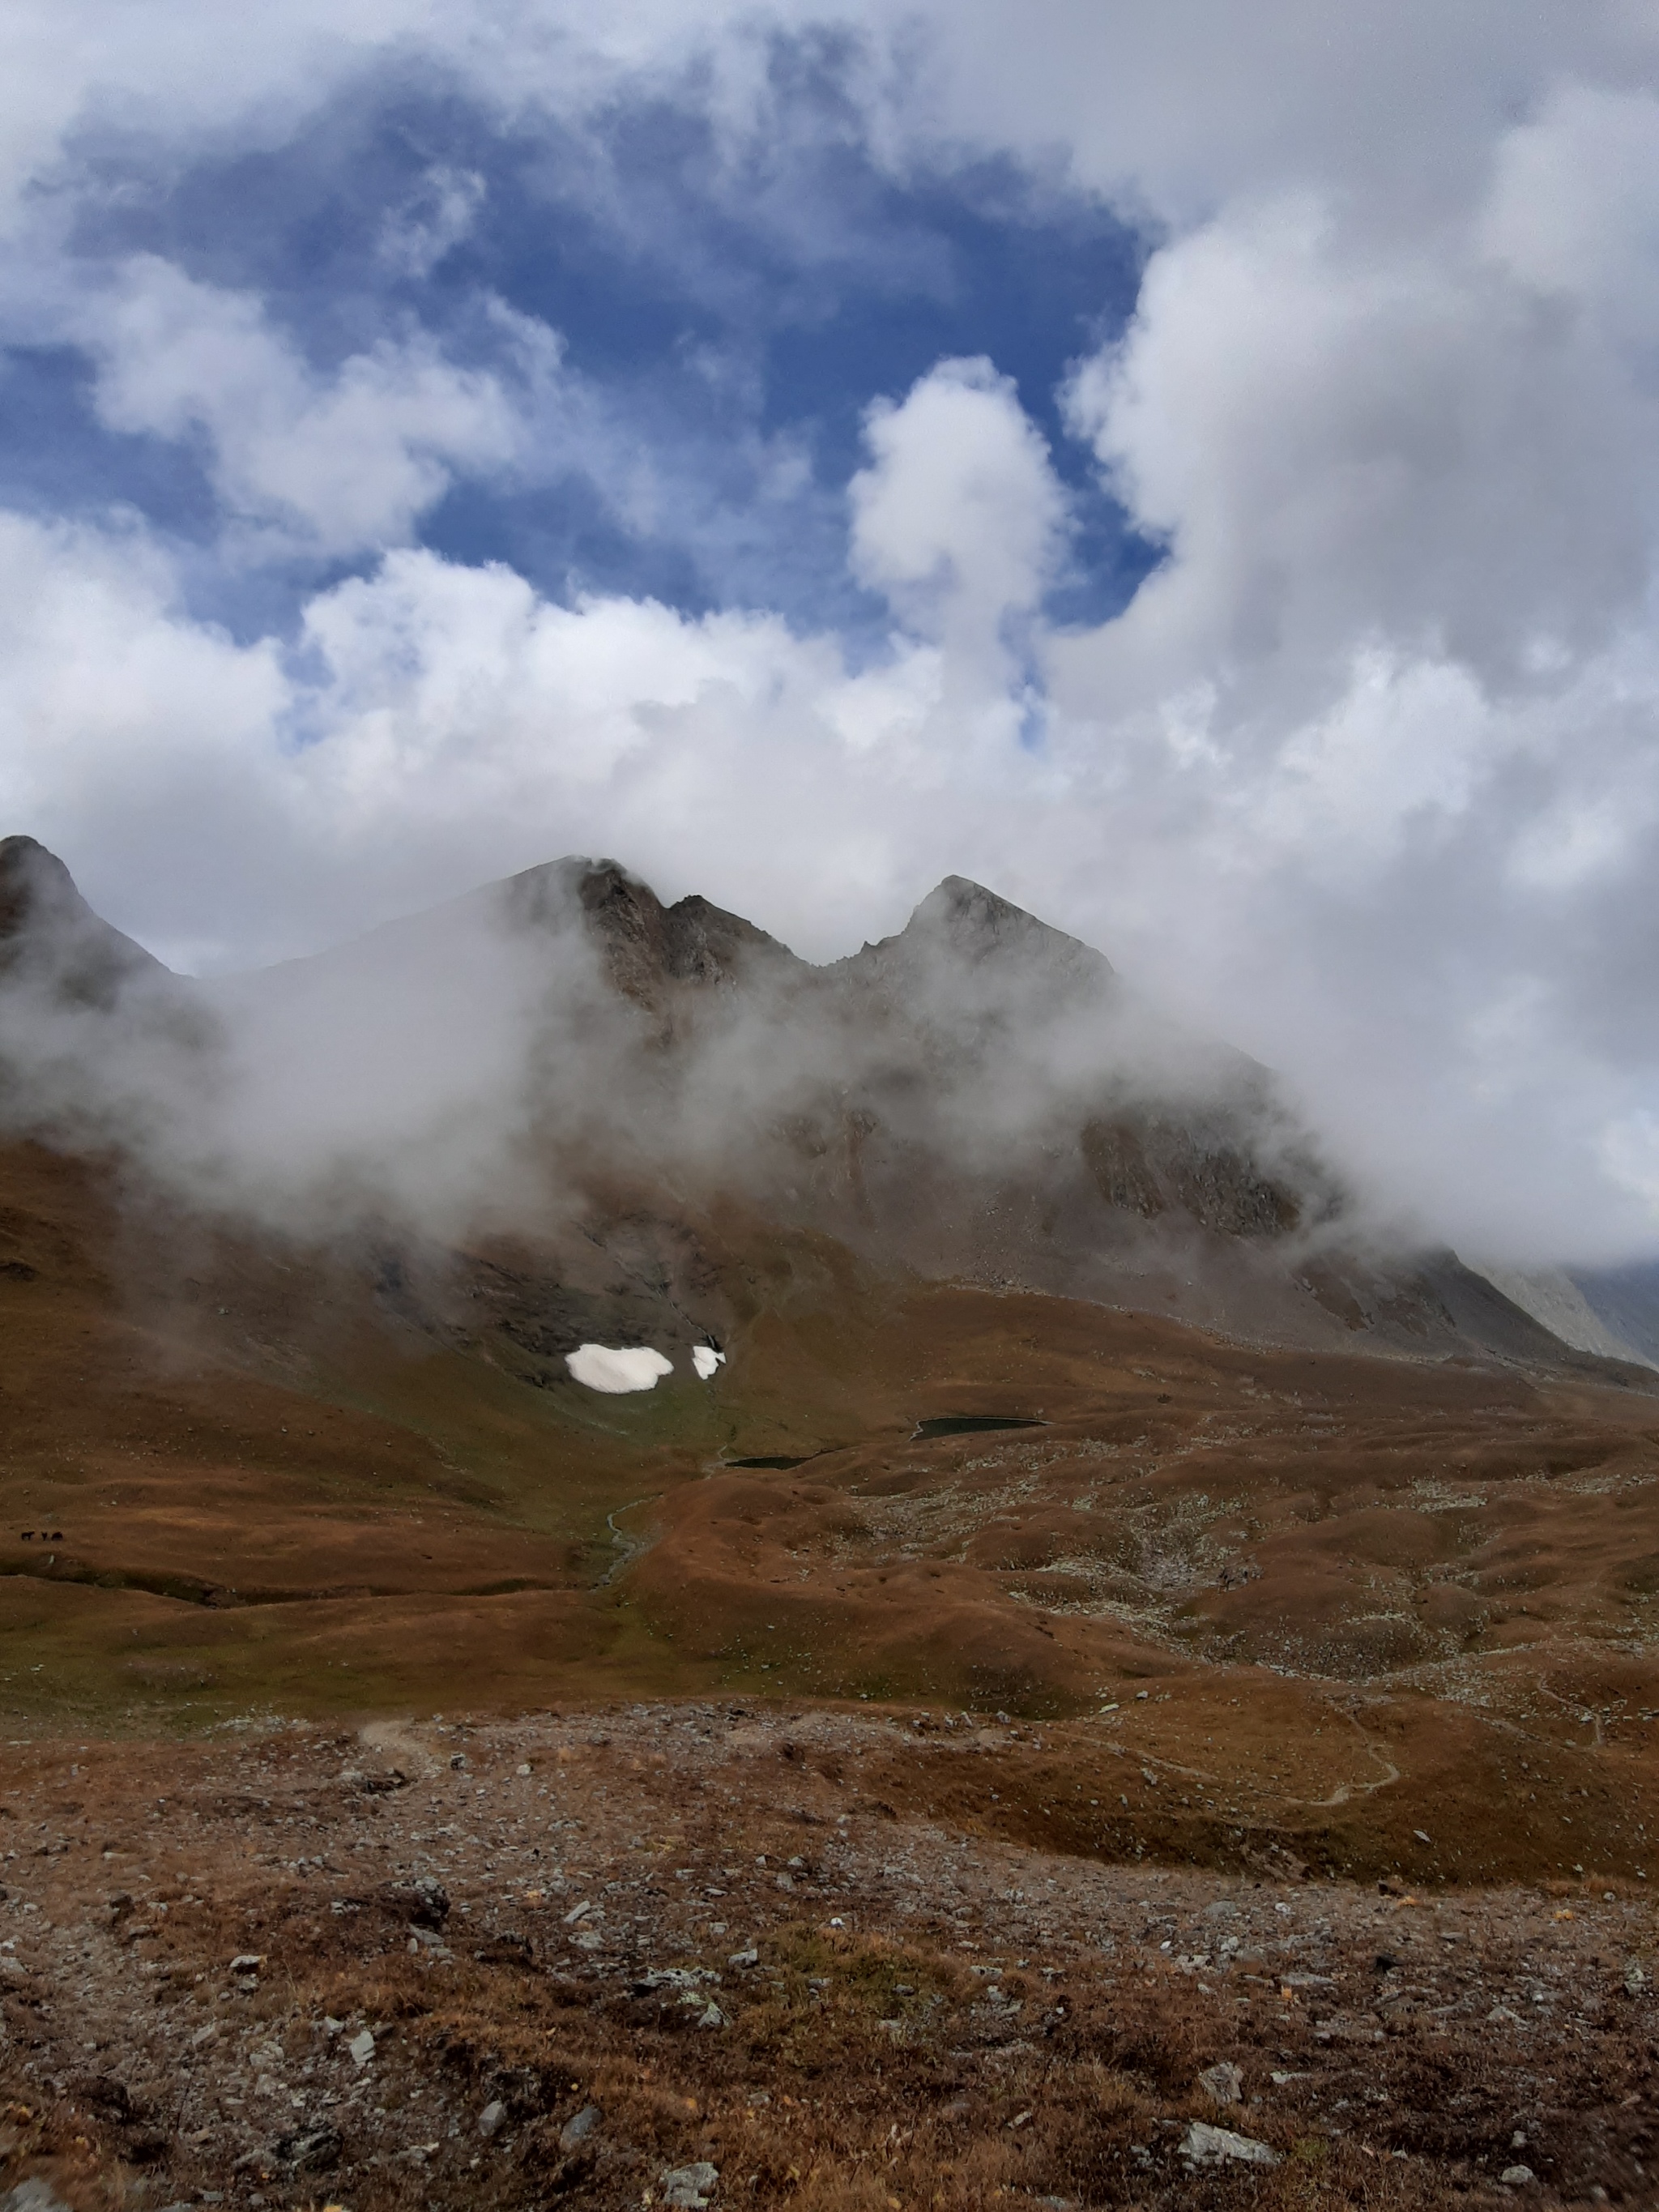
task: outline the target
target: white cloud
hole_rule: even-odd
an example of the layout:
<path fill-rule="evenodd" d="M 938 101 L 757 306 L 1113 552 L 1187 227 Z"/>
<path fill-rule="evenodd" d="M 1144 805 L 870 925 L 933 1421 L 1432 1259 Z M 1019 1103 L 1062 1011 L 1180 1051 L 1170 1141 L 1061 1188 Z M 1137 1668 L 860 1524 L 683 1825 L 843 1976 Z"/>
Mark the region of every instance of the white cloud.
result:
<path fill-rule="evenodd" d="M 9 735 L 0 752 L 0 818 L 79 855 L 82 870 L 128 897 L 170 868 L 200 870 L 199 904 L 180 915 L 168 949 L 183 960 L 217 947 L 238 904 L 242 878 L 242 826 L 279 807 L 278 763 L 272 740 L 287 708 L 289 689 L 277 650 L 266 641 L 246 647 L 180 614 L 168 565 L 137 530 L 119 534 L 53 526 L 0 513 L 0 717 Z M 238 832 L 228 844 L 222 834 L 228 818 Z"/>
<path fill-rule="evenodd" d="M 494 374 L 454 368 L 422 332 L 347 358 L 331 374 L 318 374 L 270 323 L 258 298 L 201 283 L 154 255 L 129 259 L 112 292 L 99 294 L 81 310 L 82 335 L 100 365 L 95 395 L 100 416 L 111 428 L 176 440 L 200 435 L 218 494 L 231 518 L 287 532 L 318 550 L 342 552 L 407 538 L 417 516 L 443 495 L 455 467 L 496 471 L 514 459 L 524 443 L 520 416 Z"/>
<path fill-rule="evenodd" d="M 390 213 L 382 226 L 380 240 L 380 257 L 398 273 L 416 279 L 424 278 L 473 231 L 487 198 L 487 182 L 477 172 L 437 163 L 426 173 L 419 190 L 406 204 Z"/>
<path fill-rule="evenodd" d="M 0 708 L 16 737 L 0 770 L 0 812 L 65 852 L 102 909 L 175 963 L 217 968 L 305 951 L 562 851 L 617 849 L 674 892 L 694 888 L 751 904 L 814 951 L 899 918 L 921 872 L 945 873 L 963 847 L 957 826 L 978 803 L 939 725 L 933 647 L 905 642 L 883 670 L 851 672 L 834 640 L 799 638 L 769 615 L 686 617 L 658 604 L 613 597 L 552 605 L 507 567 L 465 568 L 417 549 L 391 553 L 371 578 L 348 580 L 308 602 L 297 654 L 266 641 L 244 647 L 182 613 L 165 556 L 142 535 L 64 530 L 0 516 Z"/>
<path fill-rule="evenodd" d="M 1468 235 L 1367 255 L 1310 201 L 1239 209 L 1154 256 L 1126 340 L 1085 366 L 1073 386 L 1072 410 L 1129 507 L 1173 551 L 1105 645 L 1128 680 L 1166 685 L 1198 664 L 1272 693 L 1280 709 L 1327 679 L 1329 661 L 1369 635 L 1417 653 L 1448 653 L 1504 683 L 1536 662 L 1540 640 L 1565 650 L 1601 641 L 1646 588 L 1656 475 L 1644 441 L 1655 403 L 1630 362 L 1579 321 L 1546 312 L 1538 299 L 1480 257 Z"/>
<path fill-rule="evenodd" d="M 1358 12 L 1328 0 L 1281 0 L 1243 11 L 1222 0 L 1170 0 L 1157 9 L 1103 8 L 1093 0 L 1054 0 L 1029 35 L 1012 36 L 1000 0 L 939 0 L 921 9 L 878 1 L 858 13 L 882 27 L 925 21 L 935 34 L 904 75 L 895 74 L 889 131 L 912 144 L 930 127 L 943 143 L 991 144 L 1050 165 L 1184 234 L 1236 203 L 1335 184 L 1357 230 L 1375 238 L 1421 234 L 1477 188 L 1493 143 L 1562 82 L 1608 85 L 1650 81 L 1659 57 L 1659 32 L 1650 10 L 1626 0 L 1517 11 L 1504 0 L 1469 0 L 1452 9 L 1429 0 L 1397 0 L 1390 8 Z"/>
<path fill-rule="evenodd" d="M 867 412 L 865 432 L 871 463 L 852 478 L 850 558 L 858 579 L 886 596 L 908 635 L 938 645 L 937 659 L 917 666 L 911 647 L 900 656 L 901 682 L 916 699 L 918 680 L 933 690 L 930 709 L 917 732 L 924 744 L 942 738 L 962 766 L 981 755 L 994 762 L 1018 738 L 1031 705 L 1026 672 L 1033 614 L 1060 566 L 1067 519 L 1066 503 L 1042 440 L 1020 407 L 1013 384 L 981 359 L 941 362 L 899 402 L 878 401 Z M 890 673 L 875 678 L 883 704 L 895 705 Z M 855 720 L 872 694 L 848 706 Z"/>
<path fill-rule="evenodd" d="M 1651 343 L 1659 330 L 1652 271 L 1659 245 L 1659 100 L 1652 91 L 1568 82 L 1557 87 L 1530 117 L 1504 134 L 1497 145 L 1491 185 L 1478 224 L 1484 251 L 1539 296 L 1557 298 L 1583 308 L 1614 341 Z"/>
<path fill-rule="evenodd" d="M 872 463 L 852 479 L 852 562 L 861 580 L 889 595 L 916 630 L 963 642 L 977 636 L 996 637 L 1007 617 L 1036 608 L 1058 564 L 1066 505 L 1042 440 L 1021 409 L 1012 380 L 999 375 L 988 360 L 942 362 L 898 404 L 879 399 L 870 410 L 866 430 Z"/>
<path fill-rule="evenodd" d="M 1642 1203 L 1654 1215 L 1659 1218 L 1659 1115 L 1646 1108 L 1638 1108 L 1608 1121 L 1603 1132 L 1601 1147 L 1602 1160 L 1611 1178 Z"/>
<path fill-rule="evenodd" d="M 1647 336 L 1659 299 L 1653 240 L 1650 96 L 1550 87 L 1530 113 L 1472 130 L 1418 222 L 1378 221 L 1356 199 L 1364 151 L 1291 190 L 1243 191 L 1153 253 L 1131 329 L 1075 375 L 1069 404 L 1115 491 L 1170 551 L 1121 620 L 1052 644 L 1049 670 L 1073 774 L 1095 791 L 1138 961 L 1304 1082 L 1322 1120 L 1395 1191 L 1416 1190 L 1431 1217 L 1478 1243 L 1653 1241 L 1654 1220 L 1607 1130 L 1631 1128 L 1659 1085 L 1659 1044 L 1622 949 L 1652 939 L 1659 665 L 1651 641 L 1659 524 L 1659 404 Z"/>
<path fill-rule="evenodd" d="M 1002 0 L 618 0 L 601 12 L 568 0 L 520 0 L 512 7 L 437 6 L 430 0 L 285 0 L 240 21 L 232 40 L 207 0 L 155 0 L 140 13 L 111 0 L 19 0 L 7 11 L 7 97 L 0 105 L 0 208 L 58 172 L 64 148 L 92 122 L 153 131 L 179 145 L 270 143 L 377 63 L 437 62 L 517 118 L 592 114 L 625 86 L 697 97 L 737 145 L 775 121 L 771 36 L 827 31 L 866 42 L 844 50 L 849 88 L 875 146 L 896 165 L 921 152 L 1006 150 L 1190 228 L 1232 196 L 1338 177 L 1365 191 L 1372 226 L 1416 223 L 1467 188 L 1492 141 L 1559 82 L 1616 88 L 1653 70 L 1659 43 L 1651 10 L 1625 0 L 1517 10 L 1505 0 L 1407 0 L 1365 14 L 1334 7 L 1332 0 L 1282 0 L 1243 13 L 1226 0 L 1170 0 L 1157 9 L 1102 9 L 1095 0 L 1054 0 L 1014 36 Z"/>
<path fill-rule="evenodd" d="M 304 630 L 320 675 L 295 702 L 313 738 L 291 769 L 306 811 L 337 839 L 391 868 L 400 887 L 435 865 L 453 886 L 538 859 L 567 850 L 619 852 L 671 894 L 690 889 L 765 908 L 769 923 L 817 951 L 901 911 L 918 865 L 946 873 L 957 822 L 1021 760 L 1013 724 L 989 733 L 970 769 L 930 643 L 902 638 L 880 668 L 853 672 L 835 640 L 798 637 L 774 617 L 717 613 L 693 620 L 660 605 L 615 597 L 550 604 L 507 568 L 468 569 L 412 550 L 392 555 L 372 579 L 349 580 L 310 604 Z"/>

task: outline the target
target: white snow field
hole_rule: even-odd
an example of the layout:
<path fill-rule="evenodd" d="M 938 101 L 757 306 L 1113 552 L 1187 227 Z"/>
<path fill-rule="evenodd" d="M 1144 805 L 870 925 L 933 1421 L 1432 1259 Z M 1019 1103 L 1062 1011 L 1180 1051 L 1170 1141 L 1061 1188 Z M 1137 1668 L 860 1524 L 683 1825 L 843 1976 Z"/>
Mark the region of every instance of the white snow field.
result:
<path fill-rule="evenodd" d="M 660 1377 L 672 1371 L 672 1362 L 655 1348 L 616 1348 L 589 1343 L 564 1356 L 568 1368 L 574 1380 L 594 1390 L 613 1395 L 653 1389 Z"/>
<path fill-rule="evenodd" d="M 696 1373 L 699 1378 L 706 1381 L 711 1378 L 726 1358 L 724 1352 L 706 1345 L 699 1345 L 692 1347 L 691 1357 Z"/>

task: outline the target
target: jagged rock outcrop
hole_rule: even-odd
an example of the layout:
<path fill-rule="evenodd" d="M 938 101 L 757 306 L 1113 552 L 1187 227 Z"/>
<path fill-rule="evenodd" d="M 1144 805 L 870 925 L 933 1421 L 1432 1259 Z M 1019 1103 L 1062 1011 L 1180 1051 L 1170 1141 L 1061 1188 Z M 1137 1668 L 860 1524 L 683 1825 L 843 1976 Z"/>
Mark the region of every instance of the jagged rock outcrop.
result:
<path fill-rule="evenodd" d="M 528 931 L 562 928 L 579 919 L 615 988 L 636 1003 L 660 1012 L 667 993 L 676 985 L 736 988 L 761 974 L 806 973 L 806 964 L 757 927 L 694 894 L 665 907 L 649 886 L 615 860 L 568 858 L 524 872 L 499 886 L 502 909 L 512 928 Z"/>

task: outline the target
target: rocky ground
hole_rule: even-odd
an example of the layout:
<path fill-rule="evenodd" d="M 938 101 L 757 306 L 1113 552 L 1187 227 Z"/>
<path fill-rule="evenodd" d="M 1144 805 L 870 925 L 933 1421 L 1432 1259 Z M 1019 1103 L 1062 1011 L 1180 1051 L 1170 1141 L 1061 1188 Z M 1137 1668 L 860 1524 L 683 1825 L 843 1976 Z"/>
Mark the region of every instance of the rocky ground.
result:
<path fill-rule="evenodd" d="M 0 2203 L 10 2212 L 221 2204 L 235 2208 L 797 2206 L 808 2212 L 1012 2206 L 1421 2207 L 1659 2202 L 1653 1903 L 1638 1881 L 1432 1891 L 1334 1881 L 1283 1859 L 1241 1873 L 1063 1855 L 1015 1841 L 940 1782 L 979 1760 L 984 1813 L 1019 1759 L 1066 1753 L 1065 1730 L 988 1715 L 701 1702 L 345 1728 L 246 1717 L 192 1742 L 35 1739 L 8 1746 L 0 1791 Z"/>

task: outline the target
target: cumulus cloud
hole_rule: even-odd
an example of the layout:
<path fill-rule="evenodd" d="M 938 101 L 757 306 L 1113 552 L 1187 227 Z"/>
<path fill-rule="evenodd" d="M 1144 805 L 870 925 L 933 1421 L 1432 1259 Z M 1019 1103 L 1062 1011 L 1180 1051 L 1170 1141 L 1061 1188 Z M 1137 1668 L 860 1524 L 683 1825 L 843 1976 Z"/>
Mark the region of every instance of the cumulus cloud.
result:
<path fill-rule="evenodd" d="M 1031 704 L 1027 669 L 1033 616 L 1060 564 L 1067 507 L 1042 441 L 1021 408 L 1012 384 L 984 360 L 942 362 L 896 404 L 880 400 L 869 411 L 865 428 L 871 464 L 852 478 L 850 556 L 858 578 L 885 596 L 910 636 L 938 645 L 938 690 L 927 725 L 963 756 L 988 750 L 994 757 L 1018 732 Z"/>
<path fill-rule="evenodd" d="M 99 364 L 96 408 L 109 428 L 174 440 L 199 435 L 221 501 L 231 520 L 284 530 L 323 552 L 348 552 L 408 538 L 417 517 L 444 495 L 457 465 L 475 471 L 503 469 L 524 444 L 520 415 L 494 374 L 454 368 L 422 332 L 350 356 L 331 373 L 317 373 L 269 322 L 258 299 L 197 282 L 157 256 L 140 255 L 127 261 L 112 293 L 100 295 L 82 313 L 82 333 Z"/>
<path fill-rule="evenodd" d="M 1652 404 L 1637 359 L 1591 320 L 1553 312 L 1550 300 L 1479 250 L 1486 205 L 1477 204 L 1462 237 L 1365 252 L 1311 199 L 1231 213 L 1154 255 L 1127 340 L 1084 366 L 1072 388 L 1073 415 L 1136 516 L 1169 543 L 1173 556 L 1109 641 L 1115 655 L 1144 657 L 1154 684 L 1201 659 L 1277 685 L 1319 672 L 1331 650 L 1370 635 L 1455 659 L 1498 684 L 1547 671 L 1565 654 L 1604 642 L 1646 586 L 1656 477 L 1642 439 Z"/>
<path fill-rule="evenodd" d="M 948 638 L 960 649 L 983 637 L 997 638 L 1009 617 L 1033 611 L 1053 577 L 1066 510 L 1042 441 L 1022 410 L 1012 382 L 983 360 L 943 362 L 897 403 L 882 398 L 871 408 L 866 428 L 872 463 L 853 477 L 851 553 L 855 572 L 892 599 L 917 632 Z"/>

